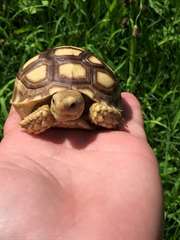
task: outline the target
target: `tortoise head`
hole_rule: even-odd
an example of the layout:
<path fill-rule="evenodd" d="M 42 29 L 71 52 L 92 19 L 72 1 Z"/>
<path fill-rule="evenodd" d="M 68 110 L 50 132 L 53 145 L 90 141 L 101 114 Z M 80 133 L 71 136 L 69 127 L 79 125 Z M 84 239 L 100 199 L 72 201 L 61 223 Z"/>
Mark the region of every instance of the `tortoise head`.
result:
<path fill-rule="evenodd" d="M 75 120 L 80 118 L 84 110 L 85 106 L 85 102 L 83 97 L 81 93 L 75 90 L 68 90 L 68 89 L 63 91 L 57 92 L 52 96 L 51 102 L 51 106 L 50 108 L 53 115 L 57 122 L 61 121 L 62 122 L 68 121 Z"/>

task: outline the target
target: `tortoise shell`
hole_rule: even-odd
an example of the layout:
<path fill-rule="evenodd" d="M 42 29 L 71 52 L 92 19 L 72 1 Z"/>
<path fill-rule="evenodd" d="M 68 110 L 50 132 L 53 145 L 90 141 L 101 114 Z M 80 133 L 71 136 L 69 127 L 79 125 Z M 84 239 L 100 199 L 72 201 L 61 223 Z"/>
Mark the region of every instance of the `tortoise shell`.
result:
<path fill-rule="evenodd" d="M 37 55 L 26 62 L 22 68 L 18 72 L 16 80 L 12 99 L 12 103 L 22 118 L 31 113 L 35 106 L 47 101 L 54 93 L 66 89 L 75 89 L 87 96 L 92 100 L 96 102 L 103 100 L 114 105 L 118 104 L 117 81 L 111 69 L 104 63 L 92 54 L 89 52 L 83 49 L 71 46 L 63 46 L 50 49 Z"/>

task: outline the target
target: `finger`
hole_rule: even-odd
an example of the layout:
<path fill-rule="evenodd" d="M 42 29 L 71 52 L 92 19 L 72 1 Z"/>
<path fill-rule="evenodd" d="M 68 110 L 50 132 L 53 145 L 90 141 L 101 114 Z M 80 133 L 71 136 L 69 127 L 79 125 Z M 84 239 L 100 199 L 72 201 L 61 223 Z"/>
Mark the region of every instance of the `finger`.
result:
<path fill-rule="evenodd" d="M 124 110 L 125 126 L 124 125 L 125 130 L 126 130 L 133 135 L 140 137 L 146 138 L 144 127 L 143 114 L 142 116 L 141 106 L 138 100 L 133 94 L 128 92 L 125 92 L 121 94 L 122 107 Z"/>
<path fill-rule="evenodd" d="M 10 133 L 18 130 L 19 128 L 20 130 L 19 125 L 20 118 L 19 116 L 15 110 L 14 107 L 11 107 L 9 114 L 4 125 L 4 136 Z"/>

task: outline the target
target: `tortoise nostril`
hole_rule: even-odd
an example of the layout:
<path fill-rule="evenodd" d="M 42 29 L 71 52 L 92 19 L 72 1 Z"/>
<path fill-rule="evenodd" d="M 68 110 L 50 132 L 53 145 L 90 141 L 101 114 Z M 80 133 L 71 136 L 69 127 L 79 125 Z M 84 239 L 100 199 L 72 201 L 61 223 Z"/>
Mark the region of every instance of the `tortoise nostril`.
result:
<path fill-rule="evenodd" d="M 70 109 L 74 109 L 76 107 L 76 103 L 74 102 L 70 104 L 69 107 Z"/>

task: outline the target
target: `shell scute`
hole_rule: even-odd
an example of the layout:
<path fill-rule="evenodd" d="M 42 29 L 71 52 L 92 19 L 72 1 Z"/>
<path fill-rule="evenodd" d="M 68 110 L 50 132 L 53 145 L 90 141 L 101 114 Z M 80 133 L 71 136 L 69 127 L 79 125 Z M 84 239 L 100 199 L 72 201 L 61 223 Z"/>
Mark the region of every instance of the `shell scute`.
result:
<path fill-rule="evenodd" d="M 43 65 L 40 65 L 35 68 L 31 71 L 26 74 L 26 76 L 28 80 L 29 81 L 33 83 L 36 83 L 41 81 L 45 79 L 47 75 L 47 66 L 45 64 L 41 64 Z"/>

